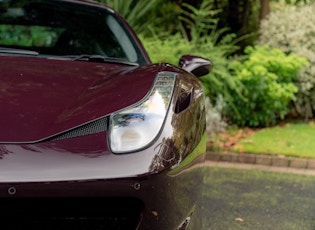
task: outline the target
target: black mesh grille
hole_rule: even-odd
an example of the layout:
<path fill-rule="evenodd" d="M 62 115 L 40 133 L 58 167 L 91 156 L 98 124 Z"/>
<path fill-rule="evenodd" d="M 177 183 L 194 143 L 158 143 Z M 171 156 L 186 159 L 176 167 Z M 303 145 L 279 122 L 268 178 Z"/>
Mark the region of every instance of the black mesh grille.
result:
<path fill-rule="evenodd" d="M 48 199 L 44 200 L 32 199 L 16 199 L 0 200 L 0 214 L 1 224 L 9 229 L 20 230 L 30 229 L 35 230 L 120 230 L 135 230 L 140 221 L 143 206 L 141 202 L 135 199 L 130 199 L 112 198 L 110 199 L 68 199 L 52 200 Z"/>
<path fill-rule="evenodd" d="M 107 130 L 107 118 L 105 117 L 89 123 L 76 128 L 60 134 L 53 137 L 49 138 L 49 140 L 58 140 L 70 138 L 87 135 L 97 133 L 102 132 Z"/>

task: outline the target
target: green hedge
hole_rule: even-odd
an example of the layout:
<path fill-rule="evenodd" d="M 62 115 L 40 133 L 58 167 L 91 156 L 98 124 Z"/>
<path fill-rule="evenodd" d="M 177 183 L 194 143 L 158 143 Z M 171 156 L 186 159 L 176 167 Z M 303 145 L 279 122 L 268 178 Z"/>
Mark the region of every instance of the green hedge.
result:
<path fill-rule="evenodd" d="M 261 25 L 259 44 L 267 44 L 274 48 L 278 48 L 288 54 L 293 53 L 306 58 L 311 63 L 299 72 L 299 77 L 295 80 L 295 84 L 298 88 L 298 91 L 294 105 L 292 108 L 296 115 L 307 119 L 313 117 L 314 117 L 315 107 L 315 35 L 315 13 L 315 4 L 310 5 L 306 5 L 298 7 L 296 6 L 285 6 L 270 13 L 267 20 L 263 21 Z"/>
<path fill-rule="evenodd" d="M 231 122 L 240 126 L 268 126 L 276 124 L 279 119 L 284 119 L 290 108 L 290 102 L 295 99 L 295 95 L 299 89 L 292 83 L 296 80 L 298 71 L 300 69 L 308 64 L 307 60 L 294 54 L 287 55 L 279 49 L 271 48 L 267 46 L 258 46 L 254 47 L 246 47 L 245 52 L 248 56 L 242 60 L 232 62 L 230 65 L 231 70 L 237 79 L 239 79 L 244 86 L 241 97 L 236 93 L 233 98 L 237 113 L 234 113 L 235 110 L 228 110 L 226 114 L 229 118 Z"/>

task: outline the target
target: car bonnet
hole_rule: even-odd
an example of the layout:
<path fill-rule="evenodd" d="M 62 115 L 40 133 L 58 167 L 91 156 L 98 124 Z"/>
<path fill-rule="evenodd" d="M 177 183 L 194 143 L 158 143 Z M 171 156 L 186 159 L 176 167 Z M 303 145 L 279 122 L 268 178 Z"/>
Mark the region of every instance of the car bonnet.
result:
<path fill-rule="evenodd" d="M 39 58 L 17 57 L 0 57 L 0 106 L 1 110 L 0 129 L 0 143 L 24 143 L 37 142 L 89 122 L 108 115 L 114 112 L 137 102 L 143 98 L 147 94 L 151 87 L 157 72 L 157 67 L 153 65 L 139 67 L 120 64 L 96 63 L 66 60 L 52 60 Z"/>

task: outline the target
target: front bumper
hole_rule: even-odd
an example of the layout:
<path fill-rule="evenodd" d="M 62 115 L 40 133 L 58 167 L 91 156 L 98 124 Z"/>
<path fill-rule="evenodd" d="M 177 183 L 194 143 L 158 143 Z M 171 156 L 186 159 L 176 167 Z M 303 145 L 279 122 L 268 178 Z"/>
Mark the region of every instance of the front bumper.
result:
<path fill-rule="evenodd" d="M 194 149 L 184 158 L 179 159 L 173 145 L 162 136 L 157 142 L 158 144 L 138 153 L 123 155 L 114 155 L 109 152 L 100 151 L 107 146 L 98 146 L 90 143 L 99 143 L 98 138 L 105 139 L 97 134 L 83 137 L 79 142 L 77 138 L 51 143 L 43 143 L 28 145 L 2 145 L 0 153 L 0 211 L 1 221 L 14 229 L 26 229 L 24 228 L 53 230 L 74 229 L 103 229 L 174 230 L 184 230 L 189 223 L 189 229 L 201 229 L 201 224 L 198 203 L 201 195 L 203 182 L 203 168 L 206 136 L 204 134 Z"/>
<path fill-rule="evenodd" d="M 0 209 L 1 221 L 14 229 L 54 229 L 58 230 L 69 229 L 113 229 L 117 230 L 124 229 L 155 230 L 162 229 L 166 230 L 185 229 L 182 225 L 191 222 L 189 227 L 196 226 L 191 229 L 200 229 L 199 215 L 197 210 L 203 182 L 203 156 L 199 155 L 194 161 L 173 170 L 130 177 L 110 179 L 90 179 L 55 181 L 44 181 L 4 182 L 0 183 Z"/>

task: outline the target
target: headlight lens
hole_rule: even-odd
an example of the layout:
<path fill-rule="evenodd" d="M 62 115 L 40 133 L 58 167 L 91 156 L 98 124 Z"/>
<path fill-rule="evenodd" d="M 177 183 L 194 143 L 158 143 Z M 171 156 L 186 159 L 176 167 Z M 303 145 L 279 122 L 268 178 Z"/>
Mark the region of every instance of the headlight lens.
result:
<path fill-rule="evenodd" d="M 172 96 L 176 77 L 174 73 L 159 73 L 156 78 L 153 87 L 146 97 L 139 103 L 124 110 L 114 114 L 110 118 L 109 141 L 111 150 L 116 153 L 124 153 L 136 151 L 146 147 L 156 138 L 160 131 L 164 122 Z"/>

